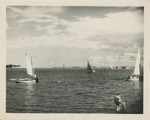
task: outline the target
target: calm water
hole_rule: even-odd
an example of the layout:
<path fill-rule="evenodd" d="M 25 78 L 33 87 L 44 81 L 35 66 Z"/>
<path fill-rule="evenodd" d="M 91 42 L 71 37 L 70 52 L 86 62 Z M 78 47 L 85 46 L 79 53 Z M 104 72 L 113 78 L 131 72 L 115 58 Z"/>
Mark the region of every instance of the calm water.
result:
<path fill-rule="evenodd" d="M 6 105 L 6 112 L 9 113 L 116 113 L 116 107 L 113 100 L 118 90 L 121 94 L 122 100 L 126 103 L 127 109 L 126 113 L 131 114 L 129 113 L 137 114 L 135 113 L 142 114 L 143 112 L 143 82 L 133 82 L 125 81 L 128 75 L 128 74 L 132 74 L 133 70 L 122 70 L 118 69 L 114 70 L 102 69 L 97 69 L 95 73 L 87 74 L 86 69 L 36 69 L 36 73 L 40 78 L 40 83 L 17 83 L 11 79 L 22 78 L 26 77 L 26 69 L 17 68 L 15 69 L 7 69 L 7 82 L 6 88 L 7 86 Z"/>

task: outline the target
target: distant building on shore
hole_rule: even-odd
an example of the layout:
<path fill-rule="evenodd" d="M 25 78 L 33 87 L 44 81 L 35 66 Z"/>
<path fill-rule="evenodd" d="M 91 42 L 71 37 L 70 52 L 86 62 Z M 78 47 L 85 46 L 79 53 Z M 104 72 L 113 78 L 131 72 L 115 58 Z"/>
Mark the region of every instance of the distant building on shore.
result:
<path fill-rule="evenodd" d="M 5 68 L 12 68 L 21 67 L 21 65 L 16 65 L 10 64 L 5 66 L 7 67 Z"/>
<path fill-rule="evenodd" d="M 118 66 L 114 67 L 114 69 L 130 69 L 132 67 L 126 66 Z"/>

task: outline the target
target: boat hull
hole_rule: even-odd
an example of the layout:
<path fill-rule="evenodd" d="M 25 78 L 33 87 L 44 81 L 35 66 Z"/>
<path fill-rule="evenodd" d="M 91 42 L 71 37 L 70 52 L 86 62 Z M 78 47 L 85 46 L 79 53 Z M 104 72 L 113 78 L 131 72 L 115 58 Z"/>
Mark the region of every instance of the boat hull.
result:
<path fill-rule="evenodd" d="M 140 76 L 138 75 L 131 75 L 133 76 L 128 76 L 127 81 L 139 81 L 140 80 Z"/>
<path fill-rule="evenodd" d="M 36 83 L 37 81 L 33 79 L 30 79 L 26 78 L 24 79 L 20 79 L 15 82 L 17 83 Z"/>

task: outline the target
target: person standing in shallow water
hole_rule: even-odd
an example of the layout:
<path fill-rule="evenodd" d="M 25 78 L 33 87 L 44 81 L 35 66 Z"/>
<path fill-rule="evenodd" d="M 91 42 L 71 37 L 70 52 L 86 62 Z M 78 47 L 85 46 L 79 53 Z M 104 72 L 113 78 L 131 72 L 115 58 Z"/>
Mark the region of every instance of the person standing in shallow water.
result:
<path fill-rule="evenodd" d="M 34 74 L 33 77 L 34 80 L 36 80 L 36 82 L 39 82 L 39 77 L 38 76 Z"/>
<path fill-rule="evenodd" d="M 120 109 L 122 102 L 120 95 L 119 97 L 120 93 L 118 92 L 114 99 L 114 101 L 116 105 L 117 109 L 116 107 L 117 111 L 120 111 Z"/>

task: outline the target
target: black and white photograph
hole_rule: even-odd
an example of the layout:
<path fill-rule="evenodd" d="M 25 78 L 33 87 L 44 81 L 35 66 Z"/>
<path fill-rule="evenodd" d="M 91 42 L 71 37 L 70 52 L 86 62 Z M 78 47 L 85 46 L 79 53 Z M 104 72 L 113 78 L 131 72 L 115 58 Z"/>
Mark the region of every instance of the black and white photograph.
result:
<path fill-rule="evenodd" d="M 110 114 L 143 114 L 143 107 L 144 103 L 143 99 L 144 79 L 144 8 L 143 6 L 34 6 L 10 5 L 6 7 L 6 91 L 6 113 L 87 113 Z"/>

